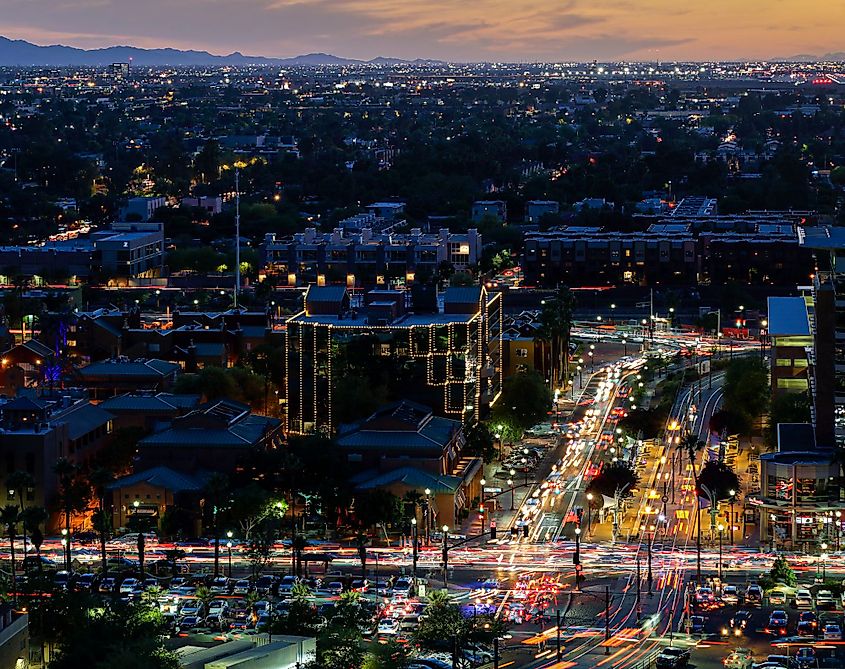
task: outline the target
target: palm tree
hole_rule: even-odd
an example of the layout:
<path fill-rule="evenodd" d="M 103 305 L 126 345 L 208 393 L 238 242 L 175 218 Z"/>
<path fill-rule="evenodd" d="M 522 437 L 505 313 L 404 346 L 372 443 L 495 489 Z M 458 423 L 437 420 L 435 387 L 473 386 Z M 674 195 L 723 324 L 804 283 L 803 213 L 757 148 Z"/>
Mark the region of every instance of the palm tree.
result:
<path fill-rule="evenodd" d="M 697 473 L 696 469 L 697 453 L 704 449 L 705 444 L 704 441 L 700 440 L 695 434 L 688 432 L 677 447 L 678 448 L 687 455 L 691 466 L 694 480 L 697 482 Z"/>
<path fill-rule="evenodd" d="M 111 514 L 107 512 L 105 498 L 108 484 L 113 480 L 113 475 L 110 470 L 103 468 L 97 468 L 90 474 L 89 478 L 99 502 L 99 507 L 93 515 L 92 520 L 95 531 L 99 534 L 103 575 L 108 574 L 107 551 L 107 543 L 112 527 L 112 519 Z"/>
<path fill-rule="evenodd" d="M 41 548 L 44 538 L 41 529 L 41 525 L 48 519 L 48 513 L 44 507 L 33 506 L 28 508 L 19 515 L 24 529 L 29 531 L 29 535 L 36 550 L 36 554 L 38 562 L 38 570 L 42 572 L 41 553 Z"/>
<path fill-rule="evenodd" d="M 450 598 L 447 590 L 433 590 L 427 594 L 427 606 L 432 607 L 436 607 L 445 606 L 450 603 Z"/>
<path fill-rule="evenodd" d="M 575 300 L 574 296 L 568 287 L 559 287 L 554 297 L 543 301 L 540 316 L 540 324 L 537 333 L 539 339 L 548 343 L 550 347 L 550 371 L 549 380 L 552 388 L 560 387 L 568 381 L 569 375 L 569 348 Z"/>
<path fill-rule="evenodd" d="M 291 588 L 291 597 L 292 599 L 301 603 L 307 603 L 311 595 L 311 590 L 308 585 L 302 582 L 295 582 Z"/>
<path fill-rule="evenodd" d="M 18 470 L 12 473 L 7 479 L 7 489 L 10 493 L 10 497 L 14 500 L 14 494 L 17 494 L 19 501 L 19 510 L 22 515 L 25 510 L 25 495 L 33 489 L 34 485 L 34 479 L 32 475 L 27 472 Z M 28 538 L 27 529 L 24 525 L 23 530 L 24 552 L 26 552 Z M 27 570 L 27 563 L 25 559 L 24 564 Z"/>
<path fill-rule="evenodd" d="M 212 519 L 212 529 L 214 544 L 214 576 L 216 579 L 219 575 L 219 561 L 220 543 L 218 519 L 218 515 L 223 497 L 228 489 L 228 480 L 226 476 L 219 473 L 214 473 L 206 483 L 205 490 L 210 500 L 212 507 L 211 513 Z"/>
<path fill-rule="evenodd" d="M 67 532 L 66 560 L 68 569 L 70 568 L 71 516 L 75 513 L 81 512 L 87 509 L 91 490 L 87 483 L 77 477 L 78 467 L 65 458 L 59 458 L 53 467 L 53 471 L 58 475 L 60 485 L 58 498 L 59 506 L 64 514 L 64 528 Z"/>
<path fill-rule="evenodd" d="M 17 530 L 17 525 L 20 521 L 20 512 L 17 506 L 13 504 L 7 504 L 0 512 L 0 522 L 4 528 L 9 539 L 11 559 L 11 579 L 14 603 L 17 604 L 16 571 L 16 559 L 14 542 L 15 542 Z"/>

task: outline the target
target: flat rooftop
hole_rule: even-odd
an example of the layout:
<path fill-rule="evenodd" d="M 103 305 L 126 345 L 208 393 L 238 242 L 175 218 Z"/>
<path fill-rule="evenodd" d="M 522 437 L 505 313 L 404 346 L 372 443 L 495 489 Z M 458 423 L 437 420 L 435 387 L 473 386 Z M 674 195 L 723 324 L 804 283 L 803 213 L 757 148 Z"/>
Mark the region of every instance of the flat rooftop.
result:
<path fill-rule="evenodd" d="M 811 333 L 806 303 L 803 297 L 768 297 L 768 332 L 770 336 L 809 336 Z"/>

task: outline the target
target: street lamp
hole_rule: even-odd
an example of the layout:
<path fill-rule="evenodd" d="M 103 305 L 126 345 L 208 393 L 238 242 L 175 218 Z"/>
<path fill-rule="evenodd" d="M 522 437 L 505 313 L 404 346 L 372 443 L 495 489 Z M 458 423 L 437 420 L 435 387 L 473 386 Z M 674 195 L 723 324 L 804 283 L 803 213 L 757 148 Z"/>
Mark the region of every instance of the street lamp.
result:
<path fill-rule="evenodd" d="M 448 590 L 448 546 L 447 542 L 448 538 L 448 532 L 449 528 L 448 525 L 442 525 L 442 558 L 443 570 L 444 590 Z"/>
<path fill-rule="evenodd" d="M 730 508 L 729 531 L 729 539 L 732 546 L 734 542 L 733 530 L 734 524 L 734 504 L 736 496 L 736 490 L 730 488 L 729 492 L 730 500 Z"/>
<path fill-rule="evenodd" d="M 627 356 L 627 340 L 624 336 L 622 339 L 622 341 L 624 349 L 624 356 L 628 357 Z"/>
<path fill-rule="evenodd" d="M 514 480 L 509 478 L 507 481 L 507 484 L 510 488 L 510 500 L 511 498 L 510 510 L 513 511 L 514 509 Z"/>
<path fill-rule="evenodd" d="M 417 520 L 415 517 L 411 519 L 412 539 L 412 581 L 414 590 L 414 594 L 416 594 L 417 575 L 418 549 L 418 535 Z"/>
<path fill-rule="evenodd" d="M 431 514 L 430 501 L 431 489 L 427 487 L 424 492 L 426 497 L 425 520 L 425 540 L 426 546 L 430 546 L 430 530 Z"/>
<path fill-rule="evenodd" d="M 579 591 L 580 571 L 580 542 L 581 528 L 577 526 L 574 531 L 575 533 L 575 550 L 573 556 L 573 563 L 575 566 L 575 591 Z"/>
<path fill-rule="evenodd" d="M 828 544 L 824 542 L 821 545 L 822 552 L 820 555 L 820 560 L 822 564 L 822 581 L 824 582 L 826 579 L 826 560 L 828 556 L 826 552 L 828 548 Z"/>
<path fill-rule="evenodd" d="M 588 503 L 588 515 L 587 532 L 589 533 L 591 530 L 591 519 L 592 503 L 594 496 L 592 492 L 588 492 L 586 496 Z"/>
<path fill-rule="evenodd" d="M 719 552 L 718 573 L 720 581 L 722 580 L 722 540 L 724 525 L 720 523 L 717 526 L 719 541 Z"/>
<path fill-rule="evenodd" d="M 228 577 L 231 578 L 232 576 L 232 541 L 233 533 L 230 529 L 226 534 L 228 539 L 227 543 L 228 555 Z"/>
<path fill-rule="evenodd" d="M 647 573 L 648 593 L 650 597 L 653 596 L 653 585 L 652 562 L 652 546 L 655 534 L 656 526 L 651 524 L 650 529 L 650 536 L 647 536 L 647 558 L 648 562 L 647 569 Z"/>
<path fill-rule="evenodd" d="M 521 463 L 524 470 L 524 483 L 527 487 L 528 483 L 528 476 L 527 459 L 524 457 L 521 458 Z"/>

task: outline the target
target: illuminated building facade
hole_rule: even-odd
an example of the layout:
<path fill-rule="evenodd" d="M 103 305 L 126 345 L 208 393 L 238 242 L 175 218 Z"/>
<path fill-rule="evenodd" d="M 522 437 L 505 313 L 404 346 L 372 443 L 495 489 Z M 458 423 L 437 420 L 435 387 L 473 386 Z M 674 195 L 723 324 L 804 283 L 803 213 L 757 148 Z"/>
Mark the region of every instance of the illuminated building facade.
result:
<path fill-rule="evenodd" d="M 354 301 L 345 288 L 338 286 L 311 286 L 306 294 L 305 309 L 287 320 L 286 429 L 291 434 L 321 433 L 332 434 L 339 428 L 336 409 L 338 382 L 349 374 L 349 360 L 355 355 L 364 369 L 378 367 L 389 369 L 391 378 L 390 399 L 407 399 L 431 406 L 436 414 L 468 422 L 483 416 L 498 396 L 501 386 L 502 315 L 501 294 L 489 295 L 482 286 L 449 288 L 433 303 L 413 305 L 410 291 L 373 290 Z"/>

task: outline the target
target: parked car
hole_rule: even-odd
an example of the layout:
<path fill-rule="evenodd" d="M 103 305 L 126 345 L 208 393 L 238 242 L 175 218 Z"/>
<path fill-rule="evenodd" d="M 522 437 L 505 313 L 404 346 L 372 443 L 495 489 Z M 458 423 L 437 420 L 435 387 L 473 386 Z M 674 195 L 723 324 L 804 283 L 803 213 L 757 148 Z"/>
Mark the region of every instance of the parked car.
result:
<path fill-rule="evenodd" d="M 800 647 L 797 652 L 795 658 L 798 665 L 799 669 L 811 669 L 817 667 L 817 661 L 815 649 L 811 647 Z"/>
<path fill-rule="evenodd" d="M 399 621 L 392 618 L 384 618 L 378 623 L 377 634 L 382 635 L 395 635 L 399 633 L 400 629 Z"/>
<path fill-rule="evenodd" d="M 139 580 L 135 578 L 126 578 L 121 584 L 119 590 L 120 594 L 128 594 L 132 593 L 135 588 L 141 585 Z"/>
<path fill-rule="evenodd" d="M 832 592 L 828 590 L 819 590 L 816 595 L 816 607 L 820 609 L 828 609 L 833 608 L 834 604 L 834 598 Z"/>
<path fill-rule="evenodd" d="M 703 634 L 705 629 L 705 618 L 702 616 L 691 616 L 690 619 L 691 634 Z"/>
<path fill-rule="evenodd" d="M 787 636 L 788 616 L 785 610 L 775 610 L 770 614 L 768 626 L 768 632 L 777 636 Z"/>
<path fill-rule="evenodd" d="M 211 581 L 210 588 L 211 592 L 218 593 L 229 593 L 230 579 L 224 576 L 218 576 Z"/>
<path fill-rule="evenodd" d="M 781 606 L 786 605 L 787 598 L 786 597 L 786 593 L 782 590 L 772 590 L 769 594 L 769 601 L 770 605 L 775 606 Z"/>
<path fill-rule="evenodd" d="M 795 597 L 795 606 L 799 609 L 811 609 L 813 606 L 813 597 L 809 590 L 805 588 L 800 588 L 796 590 Z"/>
<path fill-rule="evenodd" d="M 736 648 L 727 656 L 723 662 L 726 669 L 750 669 L 753 663 L 753 652 L 751 649 L 743 648 Z"/>
<path fill-rule="evenodd" d="M 111 577 L 106 577 L 100 582 L 99 589 L 99 593 L 107 593 L 109 594 L 114 592 L 116 584 L 115 578 Z"/>
<path fill-rule="evenodd" d="M 188 599 L 183 601 L 179 609 L 180 616 L 205 616 L 205 604 L 198 599 Z"/>
<path fill-rule="evenodd" d="M 813 611 L 803 611 L 799 616 L 797 631 L 798 636 L 806 636 L 811 637 L 815 636 L 818 625 L 817 617 Z"/>
<path fill-rule="evenodd" d="M 76 581 L 75 588 L 79 590 L 92 590 L 96 581 L 96 575 L 92 573 L 85 573 L 80 575 Z"/>
<path fill-rule="evenodd" d="M 775 663 L 787 669 L 797 669 L 797 664 L 795 660 L 787 655 L 772 654 L 772 655 L 767 656 L 766 663 Z"/>
<path fill-rule="evenodd" d="M 841 626 L 837 623 L 830 622 L 825 624 L 823 630 L 823 635 L 825 640 L 829 640 L 842 641 L 842 631 Z"/>
<path fill-rule="evenodd" d="M 675 669 L 687 666 L 690 656 L 690 650 L 676 647 L 670 648 L 664 648 L 657 657 L 655 664 L 658 669 Z"/>
<path fill-rule="evenodd" d="M 723 588 L 721 597 L 722 601 L 728 604 L 737 604 L 739 600 L 739 594 L 737 586 L 733 585 L 727 585 Z"/>
<path fill-rule="evenodd" d="M 763 592 L 761 586 L 753 584 L 748 586 L 745 593 L 745 603 L 759 605 L 762 603 Z"/>
<path fill-rule="evenodd" d="M 234 587 L 233 593 L 236 595 L 247 595 L 251 591 L 252 587 L 251 583 L 249 579 L 242 579 L 237 581 Z"/>

